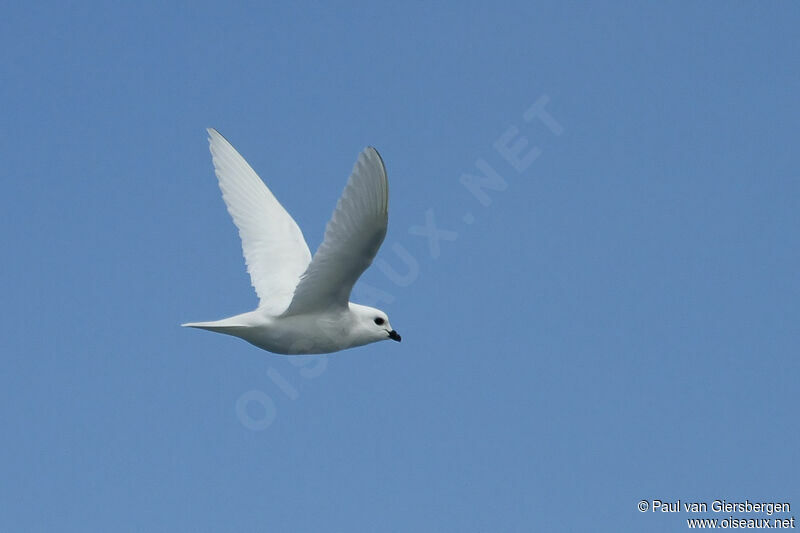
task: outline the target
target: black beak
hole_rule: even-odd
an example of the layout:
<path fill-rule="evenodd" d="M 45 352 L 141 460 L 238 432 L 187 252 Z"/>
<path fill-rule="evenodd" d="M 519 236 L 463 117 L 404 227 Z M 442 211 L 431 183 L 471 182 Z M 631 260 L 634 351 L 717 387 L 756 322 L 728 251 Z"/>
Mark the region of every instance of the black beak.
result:
<path fill-rule="evenodd" d="M 398 342 L 402 341 L 401 340 L 401 336 L 394 330 L 393 330 L 389 332 L 389 338 Z"/>

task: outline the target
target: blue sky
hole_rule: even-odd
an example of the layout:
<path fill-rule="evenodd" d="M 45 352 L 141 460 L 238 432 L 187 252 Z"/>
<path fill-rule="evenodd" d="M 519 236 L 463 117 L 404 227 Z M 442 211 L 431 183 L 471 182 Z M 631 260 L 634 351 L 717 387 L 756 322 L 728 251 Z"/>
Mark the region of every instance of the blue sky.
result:
<path fill-rule="evenodd" d="M 462 3 L 385 6 L 378 2 L 271 6 L 255 3 L 183 2 L 134 4 L 43 2 L 33 6 L 8 5 L 0 22 L 0 129 L 4 266 L 0 315 L 0 498 L 2 531 L 677 531 L 690 514 L 639 513 L 639 499 L 800 502 L 798 448 L 800 177 L 796 146 L 800 114 L 796 32 L 800 11 L 795 3 Z M 385 308 L 404 342 L 371 345 L 321 358 L 292 359 L 268 354 L 237 339 L 178 327 L 181 322 L 220 318 L 256 307 L 237 236 L 218 192 L 204 134 L 215 126 L 239 149 L 297 221 L 314 251 L 357 154 L 366 144 L 378 147 L 387 165 L 391 187 L 390 227 L 384 247 L 352 299 Z M 475 195 L 462 184 L 482 166 L 494 169 L 504 185 Z M 517 170 L 497 148 L 523 139 L 540 155 Z M 545 103 L 551 122 L 523 116 L 536 103 Z M 426 215 L 443 238 L 433 244 L 425 235 Z"/>

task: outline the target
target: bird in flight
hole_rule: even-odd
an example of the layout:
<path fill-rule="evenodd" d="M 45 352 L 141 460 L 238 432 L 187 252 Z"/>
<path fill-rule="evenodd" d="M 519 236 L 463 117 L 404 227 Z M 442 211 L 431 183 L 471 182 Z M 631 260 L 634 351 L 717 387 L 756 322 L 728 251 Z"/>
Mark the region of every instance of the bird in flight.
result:
<path fill-rule="evenodd" d="M 388 182 L 385 168 L 378 151 L 369 146 L 360 153 L 341 197 L 326 228 L 323 241 L 313 257 L 297 224 L 245 160 L 219 132 L 209 127 L 208 132 L 213 163 L 225 204 L 239 231 L 248 272 L 259 299 L 257 310 L 216 321 L 187 323 L 181 325 L 235 336 L 269 352 L 291 355 L 328 353 L 389 339 L 400 342 L 401 336 L 391 327 L 387 314 L 378 309 L 349 302 L 350 294 L 356 281 L 372 262 L 385 237 L 388 221 Z"/>

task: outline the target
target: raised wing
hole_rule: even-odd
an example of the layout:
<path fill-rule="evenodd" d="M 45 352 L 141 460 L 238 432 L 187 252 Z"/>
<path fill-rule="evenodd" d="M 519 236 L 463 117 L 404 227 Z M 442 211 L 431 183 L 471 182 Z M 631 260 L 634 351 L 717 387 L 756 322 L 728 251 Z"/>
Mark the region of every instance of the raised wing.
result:
<path fill-rule="evenodd" d="M 260 300 L 259 306 L 276 315 L 286 310 L 301 276 L 311 262 L 311 255 L 301 231 L 295 222 L 245 160 L 222 135 L 212 128 L 208 128 L 209 142 L 215 170 L 227 209 L 239 231 L 243 252 L 251 282 Z"/>
<path fill-rule="evenodd" d="M 382 159 L 374 148 L 368 147 L 361 152 L 331 219 L 326 228 L 324 239 L 299 283 L 285 315 L 299 314 L 347 306 L 351 290 L 356 281 L 370 265 L 385 237 L 388 220 L 388 181 Z"/>

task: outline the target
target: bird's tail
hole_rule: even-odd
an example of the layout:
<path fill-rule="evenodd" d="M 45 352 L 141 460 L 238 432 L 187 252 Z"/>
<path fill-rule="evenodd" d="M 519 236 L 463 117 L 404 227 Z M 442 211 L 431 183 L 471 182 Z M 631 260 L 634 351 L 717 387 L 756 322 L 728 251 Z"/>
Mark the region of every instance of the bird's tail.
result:
<path fill-rule="evenodd" d="M 238 329 L 248 327 L 238 316 L 215 321 L 187 323 L 181 324 L 182 327 L 189 327 L 207 330 L 222 333 L 232 334 L 233 331 Z"/>

